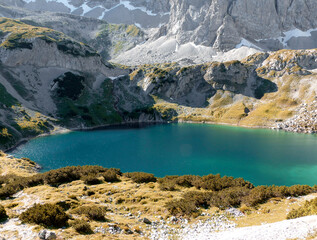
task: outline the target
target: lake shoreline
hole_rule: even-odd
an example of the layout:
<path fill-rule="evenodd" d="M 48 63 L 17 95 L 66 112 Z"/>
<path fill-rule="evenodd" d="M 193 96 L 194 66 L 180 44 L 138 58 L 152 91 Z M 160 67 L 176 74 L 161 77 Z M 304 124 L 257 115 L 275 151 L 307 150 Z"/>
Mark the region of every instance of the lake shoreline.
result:
<path fill-rule="evenodd" d="M 70 129 L 59 127 L 49 132 L 45 133 L 35 136 L 24 138 L 19 141 L 13 146 L 3 151 L 8 154 L 13 151 L 18 147 L 24 144 L 33 139 L 34 139 L 47 136 L 55 135 L 68 133 L 76 131 L 82 131 L 80 132 L 91 131 L 107 130 L 118 129 L 128 129 L 143 128 L 148 126 L 165 124 L 174 123 L 178 123 L 176 122 L 162 122 L 159 121 L 155 122 L 129 122 L 113 124 L 109 124 L 92 127 L 76 128 L 68 128 Z"/>
<path fill-rule="evenodd" d="M 75 128 L 68 128 L 70 129 L 59 127 L 55 130 L 35 136 L 30 137 L 22 139 L 13 146 L 8 148 L 3 151 L 8 154 L 13 151 L 18 147 L 24 144 L 33 139 L 40 137 L 48 136 L 52 135 L 63 134 L 75 131 L 92 131 L 118 129 L 130 129 L 141 128 L 153 125 L 168 124 L 175 123 L 202 124 L 215 125 L 233 127 L 237 128 L 254 129 L 264 129 L 276 131 L 282 131 L 289 132 L 282 129 L 277 129 L 272 127 L 258 126 L 235 125 L 227 123 L 212 122 L 206 121 L 201 122 L 191 121 L 186 121 L 181 120 L 177 121 L 164 121 L 142 122 L 128 122 L 112 124 L 107 124 L 93 127 Z M 298 133 L 297 131 L 293 133 Z"/>

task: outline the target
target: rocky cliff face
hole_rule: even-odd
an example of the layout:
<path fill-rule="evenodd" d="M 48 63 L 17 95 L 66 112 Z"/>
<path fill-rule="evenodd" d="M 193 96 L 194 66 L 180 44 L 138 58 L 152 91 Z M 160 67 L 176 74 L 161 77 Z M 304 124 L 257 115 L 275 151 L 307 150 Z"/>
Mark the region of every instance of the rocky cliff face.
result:
<path fill-rule="evenodd" d="M 259 1 L 245 0 L 240 1 L 232 0 L 220 0 L 208 1 L 200 0 L 190 1 L 186 0 L 134 1 L 115 0 L 103 2 L 91 0 L 75 1 L 28 0 L 22 1 L 2 0 L 1 14 L 8 17 L 21 18 L 35 22 L 41 26 L 47 26 L 65 32 L 69 35 L 94 47 L 104 57 L 118 63 L 130 65 L 152 63 L 183 62 L 185 66 L 193 63 L 197 64 L 214 61 L 240 60 L 244 57 L 259 51 L 274 51 L 282 49 L 306 49 L 317 48 L 317 12 L 315 0 L 284 1 L 280 0 Z M 42 14 L 31 12 L 34 10 L 69 13 L 76 17 L 59 14 L 51 14 L 48 18 Z M 101 21 L 79 17 L 77 15 L 105 20 L 110 23 L 125 24 L 135 24 L 135 27 L 124 25 L 119 28 Z M 141 27 L 146 33 L 140 30 L 136 26 Z M 74 27 L 72 30 L 68 25 Z"/>
<path fill-rule="evenodd" d="M 51 130 L 57 121 L 61 125 L 72 127 L 85 126 L 100 125 L 113 122 L 120 122 L 120 117 L 114 108 L 111 90 L 112 84 L 111 80 L 121 75 L 128 74 L 128 70 L 121 69 L 104 61 L 98 53 L 90 47 L 73 39 L 62 33 L 51 29 L 28 25 L 22 22 L 6 18 L 0 18 L 1 39 L 0 52 L 0 75 L 1 103 L 0 110 L 1 114 L 0 127 L 7 140 L 3 146 L 10 145 L 22 138 L 40 134 Z"/>
<path fill-rule="evenodd" d="M 290 42 L 288 44 L 289 36 L 284 34 L 291 30 L 298 29 L 303 32 L 308 30 L 317 28 L 316 2 L 313 0 L 308 1 L 304 0 L 297 1 L 261 0 L 257 1 L 247 0 L 238 1 L 234 0 L 197 1 L 179 0 L 171 0 L 171 16 L 168 24 L 165 26 L 167 35 L 175 36 L 180 43 L 192 42 L 207 46 L 211 46 L 223 50 L 230 50 L 240 43 L 242 39 L 246 39 L 251 43 L 263 49 L 278 49 L 295 46 Z M 298 35 L 294 34 L 293 37 L 299 37 Z M 306 37 L 311 34 L 305 34 Z"/>
<path fill-rule="evenodd" d="M 317 28 L 316 0 L 300 0 L 296 1 L 290 0 L 261 0 L 257 1 L 247 0 L 217 0 L 211 1 L 197 0 L 193 1 L 185 0 L 165 0 L 155 1 L 133 0 L 129 1 L 117 0 L 102 2 L 93 0 L 71 1 L 57 1 L 21 0 L 17 1 L 2 0 L 7 4 L 21 7 L 28 10 L 62 12 L 89 17 L 103 19 L 111 23 L 135 24 L 145 28 L 162 26 L 155 38 L 165 36 L 176 38 L 179 44 L 192 42 L 198 45 L 202 45 L 226 51 L 242 45 L 252 46 L 265 50 L 276 50 L 284 48 L 298 49 L 303 48 L 316 48 Z"/>
<path fill-rule="evenodd" d="M 41 0 L 1 0 L 2 3 L 23 8 L 32 11 L 45 11 L 65 13 L 70 13 L 74 15 L 89 17 L 105 20 L 111 23 L 122 24 L 135 24 L 147 28 L 154 27 L 158 27 L 159 25 L 168 21 L 170 6 L 168 0 L 158 0 L 160 1 L 152 0 L 148 1 L 144 0 L 112 0 L 108 1 L 90 0 L 79 0 L 65 1 L 59 0 L 55 1 L 49 0 L 45 1 Z"/>

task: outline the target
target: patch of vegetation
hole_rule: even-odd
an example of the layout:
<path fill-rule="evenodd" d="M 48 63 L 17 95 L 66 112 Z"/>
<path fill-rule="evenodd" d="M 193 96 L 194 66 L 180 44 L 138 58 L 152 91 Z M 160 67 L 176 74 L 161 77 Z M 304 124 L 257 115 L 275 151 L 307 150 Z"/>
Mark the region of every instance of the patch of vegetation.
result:
<path fill-rule="evenodd" d="M 127 34 L 135 37 L 140 35 L 141 33 L 140 29 L 134 25 L 128 25 L 126 29 L 126 32 Z"/>
<path fill-rule="evenodd" d="M 36 163 L 30 159 L 25 157 L 20 158 L 25 161 L 34 166 L 36 165 Z"/>
<path fill-rule="evenodd" d="M 316 215 L 317 213 L 317 198 L 312 199 L 314 200 L 306 201 L 304 205 L 297 209 L 293 209 L 288 213 L 287 218 L 288 219 L 293 219 L 306 216 L 312 215 Z"/>
<path fill-rule="evenodd" d="M 126 177 L 130 178 L 136 183 L 144 183 L 155 182 L 157 181 L 156 177 L 152 174 L 141 172 L 132 172 L 128 173 L 124 173 L 123 175 Z"/>
<path fill-rule="evenodd" d="M 214 175 L 212 174 L 201 177 L 199 176 L 190 175 L 178 176 L 167 176 L 158 180 L 158 183 L 162 186 L 167 185 L 171 185 L 172 182 L 176 185 L 183 187 L 191 187 L 195 186 L 197 189 L 201 189 L 201 188 L 206 190 L 219 191 L 227 188 L 238 187 L 245 187 L 250 189 L 254 187 L 251 183 L 240 178 L 226 177 L 228 176 L 221 177 L 220 174 Z"/>
<path fill-rule="evenodd" d="M 154 80 L 155 79 L 162 79 L 166 78 L 169 74 L 169 71 L 167 69 L 155 67 L 150 70 L 150 71 L 146 73 L 146 77 L 147 76 Z"/>
<path fill-rule="evenodd" d="M 80 215 L 84 215 L 91 220 L 100 221 L 105 221 L 106 209 L 105 207 L 97 206 L 82 206 L 80 207 L 73 210 L 72 209 L 72 213 Z"/>
<path fill-rule="evenodd" d="M 273 186 L 269 187 L 263 186 L 255 187 L 250 183 L 241 178 L 221 177 L 218 175 L 209 175 L 201 177 L 189 175 L 185 176 L 167 176 L 158 180 L 161 190 L 175 190 L 176 185 L 184 187 L 191 187 L 195 186 L 198 189 L 203 189 L 208 191 L 193 191 L 185 193 L 181 199 L 171 201 L 166 204 L 166 207 L 172 215 L 184 215 L 195 216 L 199 213 L 198 208 L 207 208 L 211 206 L 217 207 L 223 209 L 230 207 L 238 207 L 242 205 L 254 207 L 265 202 L 269 199 L 275 197 L 302 196 L 314 192 L 314 188 L 303 185 L 297 185 L 289 187 L 281 186 L 282 187 Z"/>
<path fill-rule="evenodd" d="M 67 167 L 38 174 L 28 177 L 23 177 L 12 175 L 0 176 L 0 183 L 5 185 L 0 188 L 0 198 L 6 198 L 11 196 L 19 191 L 23 190 L 25 188 L 46 184 L 50 185 L 54 187 L 58 187 L 60 185 L 65 183 L 69 183 L 73 181 L 78 180 L 85 176 L 90 175 L 102 176 L 102 173 L 106 172 L 108 169 L 98 166 L 75 166 L 71 167 Z"/>
<path fill-rule="evenodd" d="M 71 223 L 71 225 L 76 231 L 77 232 L 81 234 L 92 234 L 93 232 L 91 228 L 90 224 L 83 220 L 80 220 L 76 219 L 75 221 Z"/>
<path fill-rule="evenodd" d="M 3 157 L 7 155 L 1 150 L 0 151 L 0 157 Z"/>
<path fill-rule="evenodd" d="M 117 34 L 121 35 L 122 34 L 126 34 L 133 37 L 142 36 L 143 34 L 143 33 L 139 28 L 134 25 L 118 24 L 106 24 L 105 26 L 104 24 L 97 36 L 98 37 L 100 37 L 100 35 L 109 34 Z"/>
<path fill-rule="evenodd" d="M 87 45 L 75 41 L 70 38 L 62 33 L 49 28 L 42 27 L 30 25 L 17 20 L 6 18 L 0 18 L 0 30 L 7 35 L 4 41 L 0 45 L 2 47 L 9 49 L 24 48 L 28 49 L 32 49 L 33 45 L 30 39 L 37 38 L 44 40 L 48 44 L 52 43 L 56 43 L 59 50 L 67 54 L 71 54 L 75 56 L 79 55 L 84 57 L 93 56 L 97 54 L 94 50 Z"/>
<path fill-rule="evenodd" d="M 83 180 L 85 184 L 92 185 L 100 184 L 101 182 L 101 181 L 97 176 L 93 174 L 88 174 L 90 175 L 83 176 L 82 175 L 81 180 Z"/>
<path fill-rule="evenodd" d="M 0 85 L 0 102 L 6 106 L 6 107 L 10 107 L 17 104 L 19 102 L 7 92 L 5 87 L 1 84 Z"/>
<path fill-rule="evenodd" d="M 32 49 L 32 43 L 28 42 L 27 43 L 27 39 L 36 38 L 40 38 L 48 42 L 55 42 L 61 38 L 65 38 L 64 34 L 53 30 L 48 28 L 39 27 L 26 24 L 20 21 L 7 18 L 0 18 L 0 30 L 4 33 L 8 33 L 9 35 L 3 43 L 0 46 L 10 49 L 21 48 L 27 48 Z"/>
<path fill-rule="evenodd" d="M 36 204 L 32 207 L 28 209 L 19 216 L 20 220 L 25 223 L 31 223 L 41 225 L 45 227 L 51 227 L 58 228 L 65 227 L 69 218 L 68 216 L 63 209 L 59 206 L 55 204 L 51 204 L 47 203 L 48 204 Z"/>
<path fill-rule="evenodd" d="M 216 94 L 213 96 L 212 103 L 210 107 L 213 108 L 223 107 L 227 105 L 232 104 L 233 102 L 232 94 L 228 92 L 219 91 L 219 89 Z"/>
<path fill-rule="evenodd" d="M 1 204 L 0 207 L 0 222 L 2 222 L 8 219 L 8 216 L 5 209 Z"/>
<path fill-rule="evenodd" d="M 123 41 L 120 41 L 116 42 L 116 43 L 114 47 L 114 54 L 118 54 L 124 47 L 124 43 L 126 42 Z"/>
<path fill-rule="evenodd" d="M 77 180 L 78 180 L 85 176 L 90 175 L 97 175 L 106 171 L 107 169 L 100 166 L 82 166 L 84 167 L 78 166 L 76 167 L 74 166 L 70 167 L 67 167 L 55 170 L 52 170 L 47 172 L 40 175 L 43 179 L 44 183 L 53 186 L 58 186 L 62 184 L 71 182 Z"/>
<path fill-rule="evenodd" d="M 15 122 L 12 126 L 20 132 L 25 136 L 29 137 L 44 133 L 49 132 L 53 127 L 49 121 L 48 122 L 47 117 L 38 112 L 34 112 L 27 110 L 23 107 L 19 106 L 12 106 L 12 108 L 16 115 Z"/>
<path fill-rule="evenodd" d="M 199 216 L 201 212 L 197 207 L 195 204 L 195 202 L 190 200 L 187 200 L 183 198 L 184 199 L 177 200 L 173 200 L 167 203 L 165 206 L 170 213 L 171 214 L 174 216 L 190 216 L 195 217 Z"/>
<path fill-rule="evenodd" d="M 76 75 L 70 72 L 66 72 L 64 75 L 54 80 L 54 84 L 58 84 L 57 93 L 59 97 L 67 97 L 73 100 L 77 100 L 82 92 L 84 88 L 83 81 L 84 83 L 85 78 L 82 76 Z"/>
<path fill-rule="evenodd" d="M 234 104 L 221 116 L 221 120 L 223 121 L 235 123 L 239 122 L 242 118 L 246 117 L 248 112 L 247 108 L 244 103 L 240 102 L 239 102 L 235 104 Z"/>
<path fill-rule="evenodd" d="M 1 129 L 0 127 L 0 142 L 1 144 L 5 144 L 11 141 L 13 136 L 11 136 L 13 135 L 9 133 L 7 128 L 3 128 Z"/>
<path fill-rule="evenodd" d="M 73 100 L 67 98 L 61 99 L 63 100 L 58 99 L 58 108 L 59 110 L 58 115 L 62 120 L 63 124 L 68 125 L 74 125 L 74 121 L 78 124 L 84 124 L 87 126 L 92 126 L 118 123 L 122 122 L 122 118 L 115 108 L 114 105 L 113 89 L 114 87 L 112 81 L 109 79 L 105 79 L 101 85 L 100 89 L 100 93 L 92 94 L 86 86 L 78 98 L 79 99 Z"/>
<path fill-rule="evenodd" d="M 121 180 L 117 177 L 123 174 L 121 172 L 119 169 L 110 169 L 101 174 L 104 179 L 105 182 L 118 182 Z"/>

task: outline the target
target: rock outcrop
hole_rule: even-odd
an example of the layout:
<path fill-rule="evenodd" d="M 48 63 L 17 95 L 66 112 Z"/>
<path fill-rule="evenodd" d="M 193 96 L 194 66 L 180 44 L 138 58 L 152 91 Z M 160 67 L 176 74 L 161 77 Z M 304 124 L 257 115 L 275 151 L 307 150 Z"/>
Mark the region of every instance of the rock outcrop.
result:
<path fill-rule="evenodd" d="M 288 1 L 276 0 L 262 0 L 258 1 L 246 0 L 239 1 L 233 0 L 200 1 L 178 0 L 171 0 L 171 16 L 168 24 L 165 26 L 167 35 L 175 36 L 180 43 L 192 42 L 208 46 L 227 51 L 233 48 L 240 43 L 242 39 L 246 39 L 249 43 L 264 49 L 275 50 L 290 47 L 296 48 L 295 43 L 288 43 L 291 35 L 285 36 L 286 32 L 296 29 L 300 30 L 297 35 L 293 32 L 293 37 L 299 37 L 301 34 L 307 37 L 311 34 L 304 34 L 305 31 L 317 28 L 316 2 L 313 0 Z M 313 48 L 310 44 L 307 48 Z M 282 45 L 284 41 L 286 46 Z"/>

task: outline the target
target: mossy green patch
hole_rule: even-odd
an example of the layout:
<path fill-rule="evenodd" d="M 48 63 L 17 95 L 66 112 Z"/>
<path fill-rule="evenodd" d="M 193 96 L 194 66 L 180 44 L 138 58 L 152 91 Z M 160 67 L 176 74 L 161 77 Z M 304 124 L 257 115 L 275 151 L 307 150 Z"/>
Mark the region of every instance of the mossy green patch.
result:
<path fill-rule="evenodd" d="M 19 47 L 26 48 L 32 48 L 32 43 L 25 40 L 35 38 L 40 38 L 48 42 L 55 42 L 61 39 L 66 37 L 63 33 L 55 31 L 51 29 L 42 27 L 34 26 L 26 24 L 20 21 L 7 18 L 0 18 L 0 30 L 4 33 L 8 34 L 7 38 L 2 42 L 0 46 L 5 48 L 12 49 Z"/>
<path fill-rule="evenodd" d="M 11 107 L 11 106 L 16 104 L 19 102 L 7 92 L 5 88 L 1 83 L 0 85 L 0 103 L 4 104 L 7 107 Z"/>
<path fill-rule="evenodd" d="M 59 99 L 58 105 L 60 121 L 64 124 L 68 125 L 74 123 L 72 121 L 85 123 L 86 126 L 95 126 L 107 124 L 120 123 L 122 120 L 120 114 L 115 110 L 114 105 L 114 101 L 112 93 L 113 91 L 113 82 L 109 79 L 105 79 L 101 86 L 101 92 L 97 93 L 94 92 L 86 86 L 85 87 L 81 95 L 77 99 L 73 100 L 67 98 Z"/>

